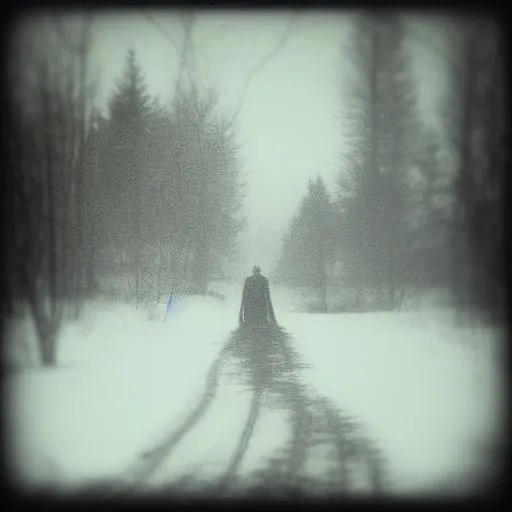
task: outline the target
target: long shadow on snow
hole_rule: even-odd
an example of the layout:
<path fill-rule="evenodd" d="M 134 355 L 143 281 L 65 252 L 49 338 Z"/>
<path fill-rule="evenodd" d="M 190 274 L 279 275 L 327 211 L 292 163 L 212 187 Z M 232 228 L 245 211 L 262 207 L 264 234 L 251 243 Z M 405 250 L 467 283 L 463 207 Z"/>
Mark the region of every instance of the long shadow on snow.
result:
<path fill-rule="evenodd" d="M 119 492 L 123 494 L 134 492 L 159 469 L 164 461 L 168 461 L 177 446 L 205 415 L 211 405 L 217 391 L 222 368 L 228 359 L 237 363 L 235 376 L 252 389 L 252 398 L 248 416 L 236 447 L 220 480 L 206 486 L 196 482 L 192 474 L 160 488 L 166 495 L 188 494 L 192 495 L 206 491 L 219 496 L 236 493 L 280 496 L 305 495 L 317 492 L 339 494 L 349 491 L 353 485 L 350 462 L 363 462 L 371 487 L 376 494 L 384 490 L 384 468 L 383 459 L 373 442 L 361 434 L 362 428 L 351 416 L 342 413 L 326 398 L 320 396 L 301 381 L 299 372 L 308 368 L 290 345 L 292 337 L 283 327 L 260 327 L 256 328 L 241 328 L 233 331 L 209 369 L 202 398 L 189 415 L 176 427 L 172 429 L 163 441 L 142 454 L 128 481 Z M 250 443 L 257 422 L 261 414 L 264 396 L 287 413 L 291 427 L 291 436 L 279 452 L 265 461 L 264 467 L 242 481 L 237 474 Z M 314 450 L 323 445 L 333 456 L 330 469 L 323 475 L 308 475 L 305 470 L 308 457 L 314 457 Z"/>

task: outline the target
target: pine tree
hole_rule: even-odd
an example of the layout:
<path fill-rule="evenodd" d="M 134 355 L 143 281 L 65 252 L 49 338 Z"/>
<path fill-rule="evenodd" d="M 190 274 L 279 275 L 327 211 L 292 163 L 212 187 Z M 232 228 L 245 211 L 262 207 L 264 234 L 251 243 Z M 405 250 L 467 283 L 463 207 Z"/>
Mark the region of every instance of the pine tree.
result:
<path fill-rule="evenodd" d="M 275 280 L 287 286 L 296 287 L 304 286 L 308 280 L 303 272 L 305 265 L 301 260 L 302 252 L 303 247 L 300 242 L 301 238 L 299 235 L 300 223 L 300 218 L 297 213 L 290 221 L 283 239 L 279 259 L 275 271 Z"/>
<path fill-rule="evenodd" d="M 144 127 L 143 120 L 149 116 L 150 112 L 150 98 L 147 93 L 143 75 L 141 69 L 137 63 L 135 50 L 129 50 L 127 55 L 126 64 L 122 79 L 118 83 L 115 91 L 110 100 L 110 119 L 117 128 L 119 133 L 125 131 L 129 136 L 133 132 L 141 131 Z"/>
<path fill-rule="evenodd" d="M 151 255 L 154 265 L 152 276 L 154 284 L 154 292 L 159 298 L 162 293 L 169 293 L 175 291 L 174 278 L 181 273 L 179 247 L 181 227 L 182 198 L 179 192 L 180 188 L 178 167 L 175 156 L 176 136 L 176 128 L 173 123 L 170 112 L 155 103 L 152 108 L 153 113 L 149 121 L 149 154 L 145 164 L 148 175 L 146 187 L 146 192 L 149 199 L 145 205 L 146 216 L 148 220 L 145 230 L 145 235 L 152 250 Z"/>
<path fill-rule="evenodd" d="M 309 180 L 307 192 L 300 205 L 298 213 L 291 222 L 288 232 L 285 237 L 280 260 L 276 272 L 280 280 L 289 285 L 315 288 L 318 293 L 320 311 L 327 311 L 327 266 L 332 249 L 332 234 L 331 230 L 332 222 L 332 214 L 330 201 L 326 187 L 319 175 L 316 180 Z"/>
<path fill-rule="evenodd" d="M 326 273 L 331 241 L 330 232 L 331 223 L 330 200 L 324 183 L 320 176 L 314 182 L 310 183 L 308 199 L 305 203 L 303 212 L 305 225 L 309 235 L 304 241 L 309 244 L 315 276 L 315 282 L 319 295 L 321 311 L 326 311 L 327 307 L 327 278 Z"/>
<path fill-rule="evenodd" d="M 242 220 L 239 215 L 243 198 L 241 169 L 238 156 L 239 148 L 233 136 L 225 129 L 223 119 L 217 111 L 218 102 L 216 93 L 210 90 L 208 94 L 202 94 L 194 84 L 188 91 L 181 91 L 175 102 L 173 112 L 175 140 L 175 152 L 178 187 L 176 194 L 180 202 L 179 236 L 185 255 L 190 255 L 190 264 L 188 270 L 195 289 L 198 293 L 205 293 L 213 272 L 218 271 L 230 256 L 238 233 L 243 225 Z"/>
<path fill-rule="evenodd" d="M 409 62 L 404 46 L 404 21 L 394 14 L 364 13 L 357 18 L 352 45 L 354 72 L 347 80 L 347 108 L 344 113 L 350 135 L 350 146 L 344 160 L 349 169 L 342 169 L 341 182 L 345 182 L 349 174 L 351 197 L 349 211 L 345 205 L 344 223 L 340 233 L 349 233 L 352 246 L 352 274 L 358 290 L 358 302 L 362 302 L 364 294 L 376 289 L 378 294 L 379 306 L 389 308 L 397 305 L 405 285 L 404 278 L 408 258 L 406 218 L 408 191 L 407 172 L 411 162 L 411 148 L 416 129 L 416 102 L 409 70 Z"/>
<path fill-rule="evenodd" d="M 144 258 L 147 245 L 143 230 L 148 220 L 144 212 L 149 199 L 145 189 L 152 178 L 148 175 L 147 163 L 150 156 L 150 144 L 149 121 L 151 113 L 149 97 L 147 93 L 142 72 L 136 61 L 136 53 L 131 49 L 127 56 L 125 71 L 110 100 L 109 145 L 103 165 L 103 172 L 110 174 L 110 181 L 113 186 L 109 218 L 117 236 L 116 248 L 118 252 L 123 252 L 129 261 L 130 274 L 135 276 L 135 294 L 137 305 L 142 297 L 141 286 L 145 275 Z"/>

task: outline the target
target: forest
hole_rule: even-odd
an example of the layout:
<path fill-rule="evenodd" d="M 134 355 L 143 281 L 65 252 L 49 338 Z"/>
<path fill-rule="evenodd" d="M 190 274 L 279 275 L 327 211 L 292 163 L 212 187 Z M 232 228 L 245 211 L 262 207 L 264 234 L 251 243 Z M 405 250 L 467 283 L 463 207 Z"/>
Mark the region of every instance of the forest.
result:
<path fill-rule="evenodd" d="M 276 275 L 284 284 L 315 289 L 318 299 L 312 306 L 318 311 L 329 311 L 329 296 L 345 290 L 336 306 L 339 311 L 399 310 L 405 295 L 437 287 L 448 289 L 454 306 L 467 313 L 482 314 L 493 321 L 503 312 L 504 290 L 504 172 L 506 157 L 504 102 L 505 81 L 502 40 L 497 23 L 458 18 L 450 24 L 450 38 L 454 50 L 448 62 L 453 85 L 442 109 L 443 132 L 438 133 L 422 121 L 407 51 L 410 34 L 405 23 L 396 16 L 361 15 L 355 22 L 348 43 L 352 57 L 352 72 L 341 87 L 343 98 L 350 98 L 341 115 L 349 131 L 350 148 L 341 154 L 337 193 L 331 198 L 321 175 L 311 180 L 286 234 Z"/>
<path fill-rule="evenodd" d="M 182 15 L 182 40 L 177 80 L 169 85 L 173 100 L 166 105 L 146 91 L 144 66 L 133 49 L 127 53 L 123 74 L 111 92 L 107 114 L 95 108 L 95 85 L 90 72 L 89 52 L 94 13 L 77 17 L 71 27 L 57 14 L 19 25 L 19 33 L 12 39 L 4 122 L 7 145 L 7 170 L 4 174 L 4 215 L 7 220 L 4 273 L 5 315 L 12 315 L 27 305 L 36 323 L 42 365 L 55 365 L 59 329 L 67 318 L 77 318 L 85 301 L 100 294 L 139 305 L 156 299 L 162 293 L 207 294 L 210 281 L 228 273 L 245 223 L 244 204 L 246 185 L 236 114 L 220 108 L 221 87 L 201 87 L 186 56 L 195 13 Z M 311 180 L 283 238 L 280 260 L 272 275 L 276 283 L 312 290 L 317 298 L 311 307 L 322 312 L 399 310 L 405 296 L 433 286 L 446 287 L 458 309 L 499 323 L 504 318 L 504 184 L 507 154 L 505 109 L 504 36 L 497 21 L 471 15 L 449 18 L 446 22 L 452 50 L 445 56 L 453 85 L 442 109 L 443 133 L 438 133 L 422 122 L 407 47 L 411 36 L 405 14 L 362 12 L 354 14 L 346 41 L 350 71 L 338 88 L 344 103 L 338 115 L 348 136 L 341 146 L 336 194 L 330 194 L 321 176 Z"/>

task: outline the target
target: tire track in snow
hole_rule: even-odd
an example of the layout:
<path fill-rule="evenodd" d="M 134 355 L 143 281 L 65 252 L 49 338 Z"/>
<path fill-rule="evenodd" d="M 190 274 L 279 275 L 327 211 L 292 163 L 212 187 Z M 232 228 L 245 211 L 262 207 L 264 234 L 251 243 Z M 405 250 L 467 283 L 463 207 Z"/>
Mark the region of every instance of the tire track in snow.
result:
<path fill-rule="evenodd" d="M 119 483 L 110 486 L 112 495 L 124 496 L 155 492 L 147 486 L 154 474 L 164 465 L 172 461 L 173 453 L 186 437 L 204 418 L 218 392 L 221 373 L 227 362 L 235 363 L 239 385 L 249 385 L 253 394 L 248 415 L 233 453 L 224 472 L 215 481 L 199 485 L 190 474 L 160 486 L 161 490 L 171 494 L 186 494 L 187 485 L 189 494 L 209 490 L 215 495 L 244 493 L 301 495 L 319 492 L 337 494 L 349 493 L 356 486 L 354 466 L 359 467 L 369 492 L 380 493 L 385 491 L 385 469 L 384 458 L 373 442 L 364 435 L 363 426 L 348 415 L 340 411 L 329 401 L 301 382 L 300 371 L 308 368 L 290 345 L 292 337 L 283 327 L 265 328 L 244 328 L 233 331 L 210 367 L 204 386 L 203 394 L 197 406 L 176 426 L 168 428 L 164 440 L 144 451 L 131 469 Z M 267 458 L 258 453 L 259 468 L 248 475 L 240 476 L 240 468 L 246 456 L 264 405 L 263 396 L 272 396 L 279 410 L 287 412 L 291 434 L 281 450 Z M 321 467 L 329 459 L 328 469 Z"/>

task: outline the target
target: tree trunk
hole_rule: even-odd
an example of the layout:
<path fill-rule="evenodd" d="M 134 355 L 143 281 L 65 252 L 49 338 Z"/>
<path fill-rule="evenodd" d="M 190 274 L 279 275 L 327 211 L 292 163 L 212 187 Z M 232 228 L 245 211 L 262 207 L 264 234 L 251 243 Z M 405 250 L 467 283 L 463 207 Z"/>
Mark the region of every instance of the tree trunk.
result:
<path fill-rule="evenodd" d="M 165 270 L 167 266 L 165 264 L 165 258 L 161 241 L 160 240 L 157 242 L 158 250 L 158 267 L 156 289 L 156 293 L 157 301 L 159 301 L 162 295 L 162 285 L 165 279 Z"/>
<path fill-rule="evenodd" d="M 322 282 L 320 286 L 320 306 L 321 312 L 327 312 L 327 293 L 326 284 L 325 280 L 322 280 Z"/>
<path fill-rule="evenodd" d="M 44 304 L 44 299 L 32 293 L 30 299 L 30 303 L 33 320 L 35 324 L 40 360 L 44 367 L 54 366 L 57 361 L 57 337 L 59 321 L 57 317 L 58 313 L 56 304 L 50 304 L 51 312 L 46 312 Z"/>
<path fill-rule="evenodd" d="M 133 253 L 133 264 L 135 280 L 135 297 L 136 307 L 138 310 L 141 297 L 141 288 L 142 266 L 141 244 L 140 213 L 140 208 L 135 208 L 133 215 L 133 221 L 134 231 L 131 242 Z M 136 204 L 138 205 L 138 200 Z"/>
<path fill-rule="evenodd" d="M 321 312 L 327 312 L 327 282 L 325 258 L 325 249 L 321 248 L 322 254 L 320 255 L 318 269 L 319 284 L 319 288 L 320 308 Z"/>
<path fill-rule="evenodd" d="M 51 367 L 56 365 L 57 361 L 57 343 L 56 336 L 55 332 L 48 332 L 44 338 L 40 340 L 39 344 L 40 352 L 41 362 L 44 367 Z"/>
<path fill-rule="evenodd" d="M 195 291 L 200 294 L 206 294 L 208 286 L 209 274 L 208 265 L 208 261 L 207 252 L 204 241 L 199 241 L 196 247 L 194 267 L 194 285 Z"/>

